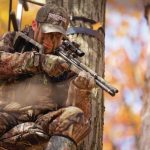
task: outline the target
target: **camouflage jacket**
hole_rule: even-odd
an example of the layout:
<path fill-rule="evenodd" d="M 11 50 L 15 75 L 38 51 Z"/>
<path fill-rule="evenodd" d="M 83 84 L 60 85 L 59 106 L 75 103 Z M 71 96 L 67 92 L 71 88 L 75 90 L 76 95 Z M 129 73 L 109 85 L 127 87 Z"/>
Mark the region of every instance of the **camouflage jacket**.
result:
<path fill-rule="evenodd" d="M 56 77 L 51 77 L 46 74 L 39 69 L 39 66 L 35 65 L 35 53 L 31 51 L 32 52 L 27 52 L 21 53 L 15 52 L 14 48 L 13 47 L 13 42 L 16 32 L 11 32 L 13 33 L 8 33 L 4 35 L 0 41 L 0 109 L 9 110 L 8 104 L 12 103 L 15 104 L 12 110 L 17 110 L 23 107 L 29 106 L 32 105 L 36 105 L 38 104 L 44 107 L 44 101 L 47 108 L 49 103 L 50 104 L 54 104 L 56 107 L 60 107 L 64 105 L 64 101 L 67 97 L 67 93 L 69 82 L 65 82 L 65 80 L 69 78 L 70 74 L 67 71 Z M 30 27 L 24 29 L 25 34 L 31 37 L 32 39 L 33 35 L 33 32 Z"/>

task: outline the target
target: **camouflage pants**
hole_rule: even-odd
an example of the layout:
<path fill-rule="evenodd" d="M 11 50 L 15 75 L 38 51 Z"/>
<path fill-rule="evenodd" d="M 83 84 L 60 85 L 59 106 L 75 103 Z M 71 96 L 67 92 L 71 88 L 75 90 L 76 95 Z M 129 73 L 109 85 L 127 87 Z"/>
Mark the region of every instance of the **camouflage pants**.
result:
<path fill-rule="evenodd" d="M 31 116 L 30 116 L 27 111 L 26 113 L 24 112 L 20 113 L 22 112 L 0 112 L 0 136 L 1 136 L 8 131 L 17 125 L 22 123 L 25 122 L 31 122 L 35 121 L 35 120 L 37 117 L 33 115 Z"/>
<path fill-rule="evenodd" d="M 3 146 L 4 142 L 6 145 L 15 143 L 23 145 L 22 142 L 23 140 L 23 143 L 27 143 L 24 145 L 35 145 L 39 144 L 41 145 L 43 140 L 44 142 L 49 139 L 52 134 L 53 135 L 63 135 L 71 137 L 72 139 L 76 141 L 75 139 L 79 140 L 80 135 L 78 131 L 78 129 L 80 129 L 80 127 L 82 132 L 84 128 L 85 129 L 87 130 L 83 132 L 87 132 L 88 128 L 82 127 L 78 125 L 83 122 L 83 111 L 76 107 L 70 106 L 68 107 L 59 109 L 59 110 L 47 112 L 46 114 L 32 115 L 28 113 L 16 113 L 4 112 L 0 112 L 0 136 L 1 134 L 0 141 L 0 146 Z M 73 125 L 75 128 L 74 132 L 75 131 L 77 131 L 76 133 L 71 132 L 73 131 Z"/>

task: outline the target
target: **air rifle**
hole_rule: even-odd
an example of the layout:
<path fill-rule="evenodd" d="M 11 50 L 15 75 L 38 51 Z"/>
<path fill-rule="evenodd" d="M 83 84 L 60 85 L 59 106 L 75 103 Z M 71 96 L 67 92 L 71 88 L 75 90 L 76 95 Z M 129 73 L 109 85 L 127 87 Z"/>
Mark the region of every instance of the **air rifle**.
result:
<path fill-rule="evenodd" d="M 118 93 L 118 90 L 109 84 L 101 77 L 95 72 L 84 64 L 77 58 L 80 57 L 84 56 L 84 52 L 83 51 L 79 49 L 79 45 L 77 43 L 69 41 L 68 39 L 65 39 L 59 47 L 55 49 L 55 53 L 59 56 L 60 56 L 70 65 L 70 69 L 78 74 L 79 74 L 80 71 L 85 71 L 89 73 L 90 73 L 91 76 L 94 77 L 96 84 L 111 95 L 111 96 L 115 96 L 116 93 Z"/>

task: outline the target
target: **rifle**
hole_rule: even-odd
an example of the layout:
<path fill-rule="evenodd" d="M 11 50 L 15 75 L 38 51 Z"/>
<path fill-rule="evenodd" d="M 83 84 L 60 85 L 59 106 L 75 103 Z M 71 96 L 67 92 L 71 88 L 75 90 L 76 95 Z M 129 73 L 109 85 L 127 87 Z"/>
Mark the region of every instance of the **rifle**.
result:
<path fill-rule="evenodd" d="M 84 64 L 82 63 L 81 62 L 78 58 L 79 57 L 80 57 L 84 56 L 84 52 L 83 51 L 79 49 L 79 44 L 74 42 L 72 42 L 67 39 L 65 39 L 59 47 L 55 49 L 55 53 L 59 56 L 60 56 L 70 65 L 70 69 L 78 74 L 79 74 L 80 71 L 84 71 L 90 73 L 91 76 L 94 77 L 96 84 L 112 96 L 115 96 L 116 93 L 118 93 L 118 90 L 114 87 L 109 84 L 101 77 L 95 72 Z"/>
<path fill-rule="evenodd" d="M 79 74 L 80 71 L 84 71 L 90 73 L 91 76 L 94 77 L 96 84 L 112 96 L 115 96 L 116 93 L 118 93 L 118 90 L 114 87 L 109 84 L 101 77 L 95 72 L 84 64 L 77 58 L 79 57 L 83 57 L 85 53 L 81 50 L 79 48 L 79 44 L 74 42 L 69 41 L 69 39 L 65 38 L 60 46 L 54 50 L 54 54 L 55 54 L 63 58 L 70 66 L 70 70 L 74 71 L 75 73 Z M 15 47 L 18 51 L 19 52 L 30 51 L 34 49 L 35 50 L 40 53 L 43 53 L 43 46 L 29 37 L 23 33 L 21 32 L 17 32 L 16 35 L 14 45 L 14 49 Z"/>

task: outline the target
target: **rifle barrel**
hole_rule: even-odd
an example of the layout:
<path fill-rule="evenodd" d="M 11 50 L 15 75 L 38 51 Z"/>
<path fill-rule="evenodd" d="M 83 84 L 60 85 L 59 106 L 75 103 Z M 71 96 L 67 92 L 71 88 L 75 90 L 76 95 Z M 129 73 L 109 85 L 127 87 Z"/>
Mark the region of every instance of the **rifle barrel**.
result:
<path fill-rule="evenodd" d="M 63 51 L 64 49 L 62 47 L 58 47 L 60 48 L 56 49 L 56 53 L 60 56 L 66 60 L 66 62 L 70 64 L 70 65 L 74 65 L 69 69 L 71 69 L 71 70 L 76 72 L 77 74 L 81 71 L 85 71 L 90 73 L 92 77 L 93 76 L 94 77 L 96 84 L 112 96 L 116 96 L 115 95 L 118 91 L 117 89 L 109 85 L 104 79 L 99 76 L 92 70 L 80 62 L 78 61 L 80 60 L 73 58 L 75 59 L 71 59 L 67 57 Z M 75 66 L 75 68 L 73 67 L 74 66 Z M 102 80 L 99 80 L 100 79 Z"/>

